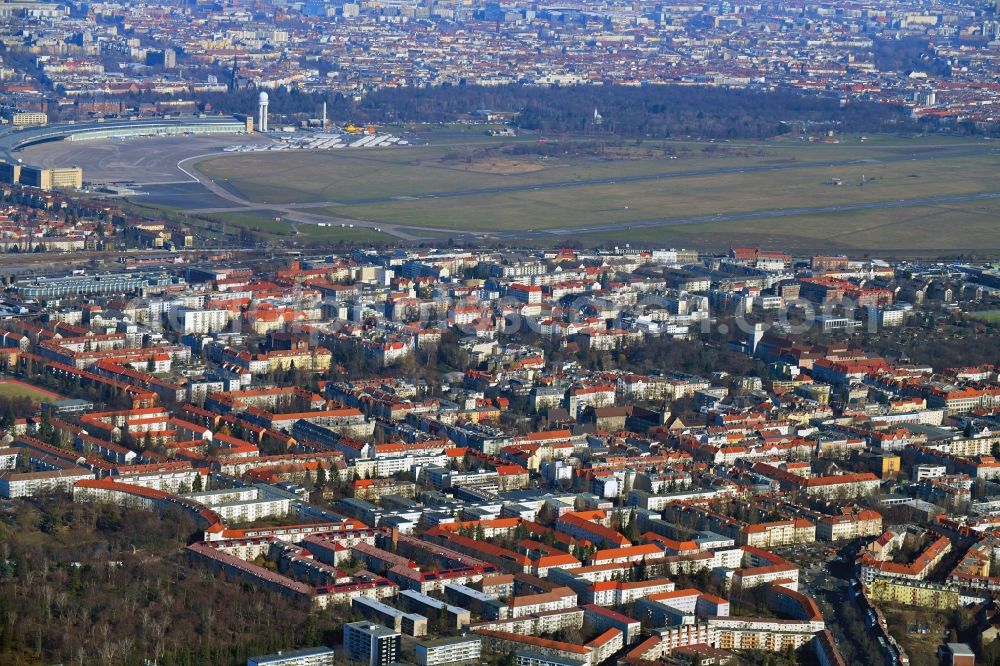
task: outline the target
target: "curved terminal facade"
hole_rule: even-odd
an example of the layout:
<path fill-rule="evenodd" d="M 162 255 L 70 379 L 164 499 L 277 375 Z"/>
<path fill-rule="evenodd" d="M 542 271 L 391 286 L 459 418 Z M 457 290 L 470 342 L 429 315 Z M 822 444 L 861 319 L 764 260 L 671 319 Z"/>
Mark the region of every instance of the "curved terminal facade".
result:
<path fill-rule="evenodd" d="M 85 123 L 66 123 L 9 132 L 0 134 L 0 182 L 21 184 L 45 189 L 82 187 L 82 168 L 73 166 L 45 169 L 22 164 L 13 154 L 28 146 L 57 141 L 78 141 L 156 136 L 178 136 L 200 134 L 232 134 L 253 132 L 252 117 L 245 120 L 233 117 L 217 117 L 189 117 L 125 120 Z"/>

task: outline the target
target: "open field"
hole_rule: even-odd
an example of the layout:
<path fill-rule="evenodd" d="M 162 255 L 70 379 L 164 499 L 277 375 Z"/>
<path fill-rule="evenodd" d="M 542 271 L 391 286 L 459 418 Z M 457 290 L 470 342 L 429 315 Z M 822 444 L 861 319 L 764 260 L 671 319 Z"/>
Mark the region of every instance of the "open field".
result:
<path fill-rule="evenodd" d="M 1000 310 L 989 310 L 985 311 L 974 312 L 970 314 L 972 318 L 992 324 L 996 324 L 1000 323 Z"/>
<path fill-rule="evenodd" d="M 235 213 L 216 213 L 206 217 L 211 223 L 221 223 L 225 225 L 225 231 L 231 231 L 240 227 L 271 236 L 290 238 L 295 237 L 301 240 L 316 241 L 372 242 L 389 241 L 390 237 L 367 228 L 357 227 L 353 228 L 343 227 L 338 224 L 326 227 L 309 224 L 292 224 L 278 216 L 265 212 L 250 211 Z"/>
<path fill-rule="evenodd" d="M 342 228 L 338 225 L 327 227 L 319 227 L 315 225 L 301 224 L 297 226 L 301 237 L 313 241 L 325 241 L 354 243 L 375 242 L 389 242 L 393 239 L 384 233 L 380 233 L 368 228 L 359 227 L 351 228 Z"/>
<path fill-rule="evenodd" d="M 1000 165 L 1000 151 L 987 141 L 945 137 L 869 137 L 863 144 L 855 136 L 835 145 L 782 140 L 765 143 L 721 143 L 650 141 L 600 147 L 582 138 L 579 154 L 531 154 L 538 148 L 510 143 L 501 150 L 456 143 L 392 151 L 256 154 L 212 158 L 196 165 L 199 171 L 234 194 L 256 205 L 309 206 L 309 212 L 442 235 L 473 233 L 552 240 L 551 235 L 596 241 L 674 242 L 691 245 L 715 245 L 743 241 L 803 248 L 950 250 L 999 248 L 1000 237 L 998 188 L 992 176 Z"/>
<path fill-rule="evenodd" d="M 1000 189 L 993 176 L 1000 166 L 1000 144 L 986 140 L 944 136 L 842 136 L 837 144 L 805 142 L 789 136 L 767 141 L 712 142 L 676 139 L 615 142 L 599 137 L 544 137 L 527 133 L 515 138 L 489 138 L 480 125 L 380 128 L 408 138 L 411 146 L 366 150 L 215 153 L 223 145 L 262 140 L 258 137 L 185 137 L 49 144 L 26 150 L 25 157 L 42 164 L 83 163 L 88 180 L 130 180 L 153 183 L 134 203 L 178 215 L 197 216 L 271 236 L 276 240 L 371 242 L 393 239 L 436 240 L 475 234 L 509 242 L 558 243 L 567 241 L 665 243 L 693 246 L 724 246 L 736 242 L 816 250 L 990 251 L 1000 248 Z M 176 166 L 178 161 L 204 155 L 182 165 L 202 182 L 194 182 Z"/>
<path fill-rule="evenodd" d="M 265 212 L 256 212 L 248 211 L 237 213 L 218 213 L 207 216 L 209 220 L 222 222 L 226 225 L 231 225 L 265 233 L 281 236 L 289 236 L 294 234 L 294 227 L 280 219 L 280 216 L 270 215 Z"/>
<path fill-rule="evenodd" d="M 667 243 L 689 246 L 727 247 L 733 244 L 751 244 L 814 251 L 826 249 L 846 251 L 873 250 L 927 253 L 936 251 L 965 253 L 994 250 L 1000 247 L 1000 199 L 949 204 L 836 212 L 827 214 L 797 215 L 734 221 L 723 220 L 686 225 L 664 226 L 627 230 L 628 239 L 634 242 Z M 582 239 L 623 241 L 623 232 L 601 232 L 577 237 Z"/>
<path fill-rule="evenodd" d="M 599 185 L 532 189 L 493 194 L 488 193 L 466 196 L 443 196 L 370 204 L 341 205 L 327 209 L 331 214 L 405 225 L 467 230 L 533 230 L 619 222 L 624 224 L 656 219 L 723 214 L 746 211 L 793 208 L 801 206 L 823 207 L 898 200 L 913 196 L 944 196 L 994 191 L 996 183 L 992 175 L 1000 164 L 1000 156 L 935 161 L 927 164 L 904 162 L 836 167 L 812 167 L 779 172 L 750 172 L 661 180 L 617 181 Z M 829 184 L 832 178 L 842 179 L 843 186 Z"/>
<path fill-rule="evenodd" d="M 7 399 L 18 398 L 27 398 L 35 402 L 39 402 L 44 400 L 63 399 L 63 396 L 43 389 L 38 388 L 23 382 L 15 380 L 4 379 L 0 381 L 0 396 Z"/>
<path fill-rule="evenodd" d="M 545 146 L 512 139 L 497 139 L 484 150 L 482 145 L 439 145 L 401 149 L 343 152 L 299 152 L 228 154 L 198 163 L 197 170 L 230 191 L 254 203 L 284 204 L 328 201 L 346 204 L 384 203 L 413 197 L 474 196 L 518 190 L 530 191 L 535 187 L 573 188 L 611 183 L 625 190 L 631 181 L 656 183 L 664 179 L 722 176 L 789 171 L 832 163 L 847 164 L 864 161 L 937 160 L 950 155 L 960 157 L 972 148 L 978 157 L 990 148 L 975 144 L 930 146 L 919 142 L 912 146 L 831 145 L 778 142 L 771 144 L 713 144 L 661 141 L 610 147 L 584 141 L 586 153 L 567 157 L 532 154 L 531 150 L 561 150 L 559 143 Z M 846 179 L 865 172 L 861 163 L 849 174 L 829 176 Z M 495 168 L 498 163 L 517 166 L 511 169 Z"/>
<path fill-rule="evenodd" d="M 291 236 L 298 234 L 312 240 L 339 240 L 359 242 L 367 241 L 390 240 L 387 236 L 370 229 L 357 227 L 353 228 L 342 227 L 338 224 L 334 226 L 325 227 L 303 224 L 293 225 L 283 220 L 261 213 L 221 213 L 212 215 L 212 218 L 234 225 L 269 234 L 280 236 Z"/>

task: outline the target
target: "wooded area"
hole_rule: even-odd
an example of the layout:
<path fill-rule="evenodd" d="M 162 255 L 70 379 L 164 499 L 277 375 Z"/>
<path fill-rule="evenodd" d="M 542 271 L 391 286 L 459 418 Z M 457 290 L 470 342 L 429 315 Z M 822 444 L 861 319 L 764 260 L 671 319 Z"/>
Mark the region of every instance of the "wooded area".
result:
<path fill-rule="evenodd" d="M 282 596 L 188 565 L 183 549 L 195 531 L 195 524 L 186 516 L 72 503 L 67 497 L 34 502 L 22 501 L 4 511 L 0 525 L 0 664 L 141 664 L 148 658 L 163 666 L 201 666 L 245 663 L 248 656 L 272 653 L 280 649 L 337 643 L 344 616 L 335 609 L 313 614 Z"/>
<path fill-rule="evenodd" d="M 281 88 L 270 93 L 270 113 L 280 115 L 306 114 L 318 118 L 324 98 L 328 105 L 328 116 L 335 122 L 407 123 L 412 122 L 451 122 L 466 117 L 480 109 L 513 115 L 512 124 L 523 129 L 552 133 L 585 133 L 601 135 L 669 137 L 688 136 L 722 139 L 771 137 L 804 125 L 810 130 L 825 126 L 843 132 L 895 131 L 913 127 L 904 110 L 874 102 L 854 101 L 841 107 L 840 98 L 802 94 L 791 90 L 762 91 L 701 86 L 622 86 L 618 85 L 551 87 L 513 85 L 492 87 L 474 86 L 449 86 L 429 88 L 394 88 L 377 91 L 358 101 L 338 93 L 329 97 Z M 243 114 L 256 108 L 256 90 L 204 94 L 200 98 L 215 111 Z M 599 125 L 594 122 L 595 108 L 603 118 Z"/>

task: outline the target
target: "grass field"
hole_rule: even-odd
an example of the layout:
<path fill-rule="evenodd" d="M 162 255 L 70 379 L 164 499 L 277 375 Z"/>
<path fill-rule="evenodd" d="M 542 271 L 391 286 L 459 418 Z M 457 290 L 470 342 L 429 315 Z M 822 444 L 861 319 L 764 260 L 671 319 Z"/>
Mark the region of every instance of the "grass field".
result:
<path fill-rule="evenodd" d="M 890 146 L 803 144 L 787 142 L 768 144 L 709 144 L 689 142 L 647 142 L 607 148 L 597 154 L 567 158 L 526 155 L 505 156 L 532 168 L 502 174 L 490 167 L 490 157 L 467 158 L 483 145 L 438 145 L 422 148 L 368 151 L 250 153 L 222 156 L 199 163 L 196 169 L 252 202 L 278 204 L 329 201 L 348 204 L 393 197 L 408 197 L 465 190 L 515 186 L 529 187 L 548 183 L 621 178 L 692 171 L 761 166 L 775 166 L 834 161 L 876 159 L 889 156 L 935 154 L 922 144 L 908 147 Z M 509 140 L 484 146 L 495 148 L 514 145 Z"/>
<path fill-rule="evenodd" d="M 293 224 L 276 215 L 263 212 L 247 212 L 243 213 L 216 213 L 207 217 L 211 220 L 236 227 L 241 227 L 273 236 L 286 237 L 298 236 L 308 240 L 318 240 L 356 242 L 387 241 L 389 237 L 371 229 L 360 227 L 341 227 L 339 223 L 328 227 L 321 227 L 311 224 Z"/>
<path fill-rule="evenodd" d="M 16 398 L 27 398 L 35 402 L 39 402 L 44 400 L 63 399 L 59 394 L 35 387 L 29 384 L 15 380 L 0 380 L 0 397 L 9 399 Z"/>
<path fill-rule="evenodd" d="M 958 197 L 1000 191 L 994 176 L 1000 166 L 1000 151 L 987 141 L 949 137 L 870 137 L 863 143 L 856 137 L 845 137 L 840 145 L 791 141 L 715 143 L 675 141 L 642 141 L 595 148 L 595 141 L 581 137 L 582 149 L 569 155 L 534 155 L 516 143 L 535 145 L 526 139 L 494 141 L 470 133 L 431 146 L 369 151 L 249 153 L 212 158 L 197 165 L 198 171 L 247 200 L 264 205 L 319 203 L 310 213 L 427 230 L 427 237 L 444 237 L 450 232 L 536 232 L 572 228 L 574 238 L 596 241 L 674 242 L 695 245 L 723 245 L 738 241 L 803 248 L 953 250 L 1000 248 L 1000 200 L 952 201 L 913 205 L 906 200 L 939 197 Z M 278 235 L 260 212 L 246 213 L 252 217 L 232 222 Z M 300 225 L 300 232 L 316 238 L 337 238 L 336 229 Z M 761 212 L 831 207 L 835 210 L 787 215 Z M 749 215 L 755 219 L 691 221 L 685 218 Z M 582 227 L 611 224 L 622 227 L 590 234 Z M 836 210 L 856 205 L 891 206 L 859 210 Z M 381 235 L 366 230 L 362 241 Z"/>
<path fill-rule="evenodd" d="M 990 310 L 986 311 L 972 312 L 970 316 L 976 319 L 992 324 L 996 324 L 1000 323 L 1000 310 Z"/>
<path fill-rule="evenodd" d="M 281 236 L 292 236 L 295 230 L 287 223 L 279 220 L 276 215 L 263 212 L 242 212 L 240 213 L 216 213 L 205 216 L 210 220 L 238 227 L 243 227 L 255 231 Z"/>
<path fill-rule="evenodd" d="M 388 242 L 393 239 L 384 233 L 380 233 L 368 228 L 359 227 L 351 228 L 342 228 L 337 225 L 330 227 L 319 227 L 315 225 L 300 224 L 298 228 L 301 236 L 310 240 L 334 241 L 341 241 L 353 243 L 374 242 Z"/>
<path fill-rule="evenodd" d="M 811 206 L 832 206 L 895 200 L 915 196 L 952 195 L 991 191 L 996 181 L 991 175 L 1000 164 L 1000 159 L 984 160 L 940 160 L 928 166 L 900 163 L 833 168 L 811 168 L 792 171 L 719 175 L 669 180 L 620 182 L 598 185 L 522 191 L 510 193 L 412 200 L 333 207 L 329 213 L 400 224 L 458 229 L 533 229 L 632 221 Z M 849 184 L 838 186 L 828 184 L 833 177 Z M 931 168 L 940 168 L 942 173 L 938 178 L 931 175 Z M 863 175 L 867 180 L 864 186 L 859 185 Z"/>
<path fill-rule="evenodd" d="M 834 214 L 778 217 L 749 221 L 724 221 L 689 225 L 627 230 L 628 237 L 635 242 L 670 243 L 691 246 L 728 246 L 732 244 L 754 244 L 795 249 L 819 250 L 825 248 L 843 250 L 912 250 L 926 252 L 938 250 L 964 252 L 997 249 L 1000 218 L 1000 200 L 936 206 L 841 212 Z M 589 239 L 622 241 L 622 234 L 606 232 L 580 236 Z"/>

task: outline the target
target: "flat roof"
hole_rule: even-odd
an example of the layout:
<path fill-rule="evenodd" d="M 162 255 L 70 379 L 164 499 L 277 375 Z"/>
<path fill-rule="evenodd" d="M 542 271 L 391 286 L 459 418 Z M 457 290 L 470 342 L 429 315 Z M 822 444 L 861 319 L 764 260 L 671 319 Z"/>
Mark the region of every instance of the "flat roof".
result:
<path fill-rule="evenodd" d="M 325 646 L 318 646 L 316 647 L 304 648 L 295 650 L 283 651 L 273 654 L 263 656 L 251 657 L 248 660 L 258 664 L 266 664 L 270 662 L 279 662 L 291 659 L 329 654 L 333 654 L 334 650 Z"/>
<path fill-rule="evenodd" d="M 187 126 L 209 126 L 225 124 L 235 124 L 240 122 L 233 116 L 220 115 L 203 117 L 191 116 L 182 116 L 167 118 L 114 119 L 101 122 L 66 123 L 53 123 L 43 126 L 16 131 L 0 132 L 0 157 L 10 162 L 17 162 L 13 154 L 21 148 L 38 143 L 63 140 L 70 136 L 87 134 L 93 132 L 103 132 L 119 130 L 123 132 L 140 132 L 144 130 L 152 131 L 158 128 L 173 128 Z"/>
<path fill-rule="evenodd" d="M 427 648 L 437 647 L 445 645 L 468 643 L 477 643 L 481 642 L 481 637 L 472 635 L 467 636 L 447 637 L 441 637 L 428 640 L 417 641 L 417 645 Z"/>

